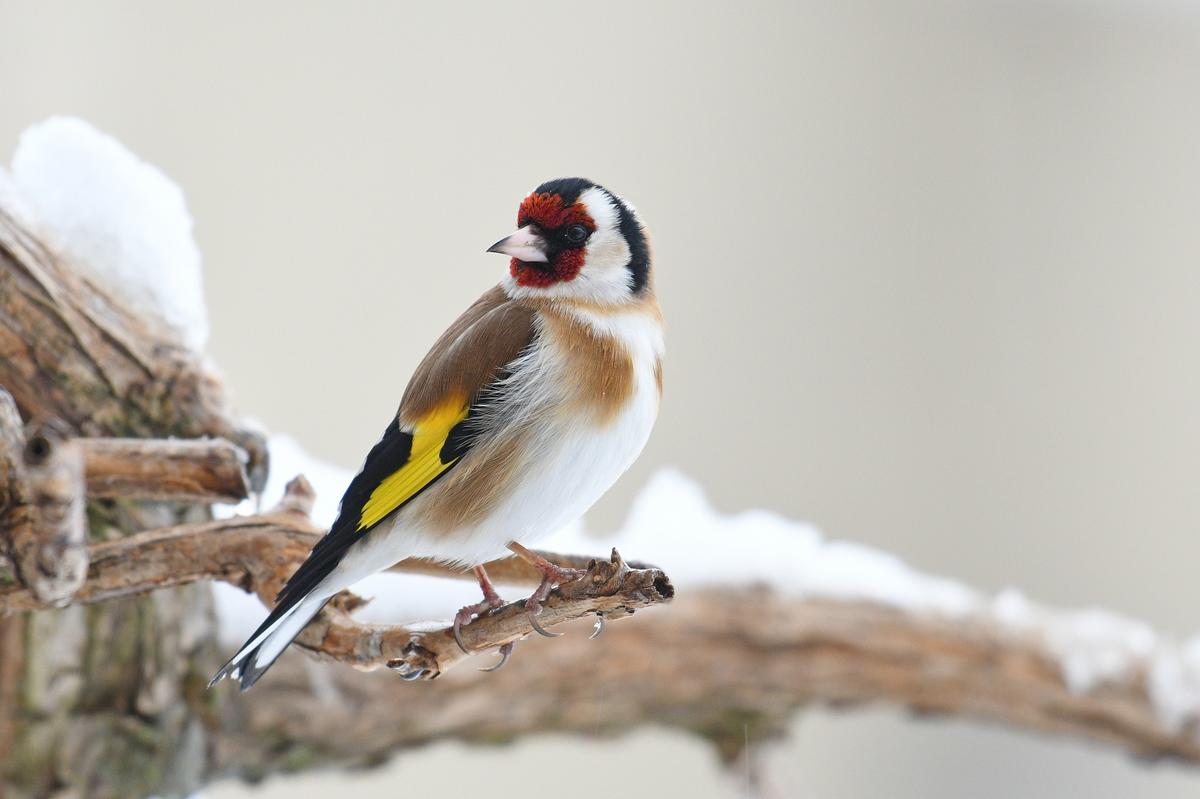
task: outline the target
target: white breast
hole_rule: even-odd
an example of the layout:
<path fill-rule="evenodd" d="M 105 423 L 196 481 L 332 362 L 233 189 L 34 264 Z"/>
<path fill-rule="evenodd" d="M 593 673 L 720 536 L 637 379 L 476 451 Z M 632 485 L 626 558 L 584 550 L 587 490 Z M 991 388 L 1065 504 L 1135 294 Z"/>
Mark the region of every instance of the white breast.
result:
<path fill-rule="evenodd" d="M 658 412 L 659 392 L 656 369 L 663 350 L 663 333 L 659 321 L 642 313 L 596 315 L 579 312 L 579 317 L 600 334 L 617 338 L 630 352 L 634 370 L 633 393 L 615 418 L 601 425 L 588 416 L 553 412 L 565 402 L 570 377 L 565 373 L 567 360 L 552 339 L 543 339 L 519 361 L 509 381 L 523 396 L 513 404 L 521 409 L 521 417 L 509 423 L 526 424 L 534 431 L 524 469 L 491 514 L 469 529 L 452 532 L 425 530 L 412 522 L 421 514 L 399 514 L 390 532 L 354 547 L 339 566 L 337 582 L 348 584 L 406 557 L 431 557 L 472 566 L 506 554 L 505 546 L 513 540 L 530 546 L 579 518 L 601 497 L 638 457 L 647 441 Z M 412 502 L 438 501 L 436 490 Z"/>
<path fill-rule="evenodd" d="M 547 413 L 552 422 L 538 426 L 534 447 L 536 453 L 513 491 L 487 520 L 455 542 L 444 540 L 439 543 L 455 551 L 446 554 L 475 564 L 506 553 L 504 547 L 512 539 L 530 546 L 582 516 L 634 462 L 646 444 L 658 413 L 659 395 L 655 369 L 664 347 L 661 323 L 645 314 L 579 315 L 600 334 L 617 337 L 630 351 L 634 369 L 633 394 L 614 420 L 599 426 L 590 418 Z M 557 402 L 555 386 L 563 386 L 564 377 L 554 373 L 566 361 L 553 342 L 547 340 L 526 366 L 528 383 L 547 395 L 537 404 Z"/>

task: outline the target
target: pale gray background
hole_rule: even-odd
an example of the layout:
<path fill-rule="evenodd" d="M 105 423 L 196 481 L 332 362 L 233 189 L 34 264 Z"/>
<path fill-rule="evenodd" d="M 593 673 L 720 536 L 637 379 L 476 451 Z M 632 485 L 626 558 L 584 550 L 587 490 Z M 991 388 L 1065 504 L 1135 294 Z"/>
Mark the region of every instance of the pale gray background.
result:
<path fill-rule="evenodd" d="M 656 466 L 676 463 L 701 480 L 722 510 L 766 506 L 991 590 L 1013 583 L 1051 603 L 1109 605 L 1182 635 L 1200 629 L 1200 380 L 1196 361 L 1200 322 L 1200 11 L 1194 3 L 1108 2 L 679 4 L 593 2 L 584 4 L 0 3 L 0 152 L 10 152 L 22 127 L 54 113 L 81 114 L 172 175 L 186 190 L 205 257 L 214 356 L 244 410 L 331 460 L 353 467 L 387 421 L 411 369 L 438 332 L 505 268 L 483 248 L 511 229 L 518 200 L 546 178 L 579 173 L 608 184 L 639 206 L 655 235 L 660 292 L 670 325 L 667 389 L 661 421 L 644 459 L 590 518 L 597 529 L 618 525 L 632 494 Z M 887 712 L 804 716 L 795 741 L 769 757 L 777 795 L 807 797 L 1195 796 L 1200 775 L 1168 767 L 1145 768 L 1098 749 L 961 723 L 909 722 Z M 391 796 L 442 769 L 502 796 L 536 793 L 530 762 L 577 776 L 616 759 L 657 795 L 729 796 L 704 749 L 671 735 L 645 734 L 614 744 L 542 739 L 495 751 L 441 746 L 404 756 L 388 773 L 354 783 L 357 797 Z M 601 787 L 583 782 L 573 796 L 600 796 Z"/>

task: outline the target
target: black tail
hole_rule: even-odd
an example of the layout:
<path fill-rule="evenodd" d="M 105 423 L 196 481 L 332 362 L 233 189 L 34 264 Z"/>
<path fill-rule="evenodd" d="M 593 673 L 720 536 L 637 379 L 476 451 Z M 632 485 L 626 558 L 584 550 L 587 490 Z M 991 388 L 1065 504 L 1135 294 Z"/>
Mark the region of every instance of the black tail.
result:
<path fill-rule="evenodd" d="M 302 597 L 299 601 L 279 604 L 239 650 L 214 676 L 209 684 L 209 689 L 222 679 L 228 677 L 239 681 L 241 692 L 249 689 L 270 667 L 291 642 L 324 606 L 330 597 Z"/>

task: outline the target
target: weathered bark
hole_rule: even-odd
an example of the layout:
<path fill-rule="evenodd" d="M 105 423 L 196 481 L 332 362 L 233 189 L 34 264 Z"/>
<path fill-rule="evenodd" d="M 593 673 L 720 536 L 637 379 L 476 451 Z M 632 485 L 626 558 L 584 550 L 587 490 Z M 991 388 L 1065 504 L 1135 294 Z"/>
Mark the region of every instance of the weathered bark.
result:
<path fill-rule="evenodd" d="M 168 330 L 113 298 L 80 271 L 63 262 L 0 209 L 0 382 L 13 396 L 26 418 L 55 417 L 86 436 L 226 438 L 248 452 L 251 483 L 259 489 L 265 480 L 266 448 L 262 435 L 235 422 L 218 378 Z"/>
<path fill-rule="evenodd" d="M 250 493 L 245 451 L 222 439 L 194 440 L 168 440 L 85 438 L 77 441 L 83 456 L 87 496 L 91 498 L 116 498 L 200 503 L 213 502 L 235 503 L 248 497 Z"/>
<path fill-rule="evenodd" d="M 66 795 L 128 799 L 152 794 L 181 795 L 193 789 L 207 770 L 210 741 L 207 723 L 222 704 L 201 690 L 211 669 L 220 664 L 214 643 L 210 591 L 199 584 L 87 607 L 77 606 L 0 617 L 0 793 L 6 799 Z M 138 315 L 57 257 L 0 210 L 0 385 L 10 391 L 26 420 L 57 419 L 65 433 L 95 436 L 226 438 L 246 451 L 252 484 L 261 485 L 267 471 L 264 437 L 240 426 L 229 412 L 219 381 L 167 331 Z M 206 512 L 175 505 L 139 503 L 123 500 L 90 502 L 87 509 L 88 535 L 94 543 L 137 531 L 202 519 Z"/>
<path fill-rule="evenodd" d="M 40 602 L 58 607 L 68 602 L 84 581 L 88 562 L 83 506 L 83 463 L 78 444 L 60 435 L 54 424 L 40 424 L 24 435 L 18 411 L 10 395 L 0 388 L 0 532 L 0 551 L 13 565 L 14 574 Z"/>

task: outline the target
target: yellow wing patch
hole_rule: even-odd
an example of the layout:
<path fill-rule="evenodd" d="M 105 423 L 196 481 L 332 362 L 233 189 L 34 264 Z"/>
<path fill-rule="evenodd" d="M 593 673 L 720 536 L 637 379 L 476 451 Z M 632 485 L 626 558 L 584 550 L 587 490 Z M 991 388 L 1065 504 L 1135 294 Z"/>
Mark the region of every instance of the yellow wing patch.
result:
<path fill-rule="evenodd" d="M 442 406 L 428 415 L 414 426 L 411 453 L 405 465 L 385 478 L 374 490 L 362 508 L 357 528 L 361 531 L 376 524 L 410 499 L 437 477 L 452 466 L 456 461 L 442 462 L 440 453 L 452 429 L 468 415 L 469 406 L 463 401 L 456 401 Z"/>

